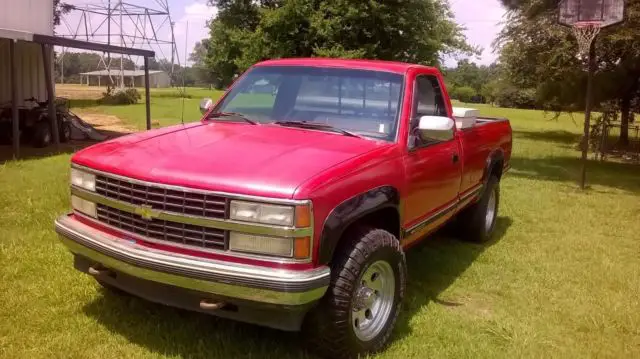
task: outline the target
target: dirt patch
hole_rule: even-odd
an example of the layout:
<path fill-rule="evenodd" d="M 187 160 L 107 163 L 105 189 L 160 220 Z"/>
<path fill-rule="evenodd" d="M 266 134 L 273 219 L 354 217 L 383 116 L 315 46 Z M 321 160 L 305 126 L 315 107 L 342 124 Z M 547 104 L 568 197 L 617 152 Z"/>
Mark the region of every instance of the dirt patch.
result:
<path fill-rule="evenodd" d="M 467 296 L 469 295 L 455 298 L 439 299 L 434 300 L 434 302 L 456 312 L 463 313 L 477 318 L 488 319 L 492 318 L 493 313 L 491 309 L 491 303 L 489 299 L 484 296 L 479 295 L 475 296 Z"/>
<path fill-rule="evenodd" d="M 56 96 L 70 99 L 81 100 L 94 100 L 102 98 L 103 93 L 107 90 L 103 87 L 92 86 L 73 84 L 56 84 Z"/>
<path fill-rule="evenodd" d="M 116 116 L 94 113 L 77 112 L 76 114 L 83 120 L 93 126 L 97 130 L 110 137 L 116 137 L 119 135 L 124 135 L 138 131 L 136 129 L 124 123 L 124 121 Z"/>

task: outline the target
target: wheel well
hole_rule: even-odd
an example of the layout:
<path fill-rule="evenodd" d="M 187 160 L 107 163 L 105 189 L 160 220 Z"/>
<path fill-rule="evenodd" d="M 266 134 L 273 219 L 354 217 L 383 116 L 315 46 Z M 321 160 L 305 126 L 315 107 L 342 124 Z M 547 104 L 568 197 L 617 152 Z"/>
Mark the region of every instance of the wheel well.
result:
<path fill-rule="evenodd" d="M 400 232 L 400 217 L 397 209 L 393 207 L 385 207 L 368 214 L 358 219 L 349 225 L 342 234 L 343 236 L 356 226 L 366 225 L 371 227 L 385 230 L 391 233 L 397 238 L 399 238 Z"/>
<path fill-rule="evenodd" d="M 501 158 L 494 161 L 490 171 L 489 176 L 493 176 L 494 175 L 500 180 L 503 173 L 504 161 L 505 160 Z"/>
<path fill-rule="evenodd" d="M 336 253 L 340 252 L 344 246 L 348 244 L 348 239 L 345 237 L 352 233 L 354 228 L 358 226 L 368 226 L 373 228 L 385 230 L 392 234 L 399 239 L 400 231 L 400 216 L 398 210 L 393 207 L 384 207 L 367 214 L 357 219 L 346 227 L 342 233 L 333 253 L 332 252 L 330 262 L 335 258 Z"/>

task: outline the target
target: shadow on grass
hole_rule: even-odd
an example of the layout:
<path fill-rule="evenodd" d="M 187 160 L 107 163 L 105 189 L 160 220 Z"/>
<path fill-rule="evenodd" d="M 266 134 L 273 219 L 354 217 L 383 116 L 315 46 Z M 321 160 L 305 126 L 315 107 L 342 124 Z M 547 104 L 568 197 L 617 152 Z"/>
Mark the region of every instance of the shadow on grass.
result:
<path fill-rule="evenodd" d="M 304 350 L 302 334 L 285 332 L 242 323 L 156 304 L 135 297 L 117 295 L 105 290 L 102 295 L 84 307 L 84 312 L 95 319 L 109 330 L 123 336 L 133 343 L 144 347 L 153 352 L 170 356 L 189 358 L 203 357 L 214 358 L 316 358 Z M 448 287 L 488 247 L 502 239 L 512 222 L 510 218 L 501 217 L 497 219 L 495 238 L 487 244 L 472 244 L 451 239 L 438 234 L 408 251 L 407 255 L 409 276 L 405 308 L 399 320 L 396 335 L 403 336 L 411 334 L 408 323 L 412 315 L 431 301 L 438 302 L 438 295 Z"/>
<path fill-rule="evenodd" d="M 282 331 L 234 321 L 204 314 L 161 305 L 125 294 L 116 294 L 103 289 L 101 295 L 83 308 L 84 312 L 112 332 L 123 336 L 130 342 L 144 347 L 154 353 L 171 357 L 224 359 L 229 358 L 317 358 L 304 349 L 301 333 Z"/>
<path fill-rule="evenodd" d="M 85 140 L 72 140 L 66 143 L 61 143 L 58 149 L 54 144 L 44 148 L 35 148 L 29 143 L 21 143 L 19 160 L 28 160 L 54 156 L 62 154 L 71 154 L 90 146 L 98 143 L 101 141 Z M 14 160 L 13 146 L 9 145 L 0 145 L 0 165 L 5 163 L 5 162 Z M 106 130 L 99 130 L 100 133 L 107 136 L 107 140 L 129 134 L 130 133 Z"/>
<path fill-rule="evenodd" d="M 569 145 L 577 144 L 581 137 L 579 134 L 572 133 L 567 131 L 513 131 L 513 135 L 515 139 L 521 138 L 529 140 L 548 142 L 552 142 L 560 144 Z"/>
<path fill-rule="evenodd" d="M 411 317 L 431 302 L 440 305 L 452 307 L 465 305 L 461 303 L 448 302 L 438 297 L 445 290 L 488 248 L 502 240 L 513 223 L 512 219 L 508 217 L 497 217 L 495 233 L 489 242 L 481 244 L 469 243 L 455 239 L 451 226 L 445 228 L 407 252 L 408 276 L 407 292 L 403 310 L 398 321 L 396 335 L 402 337 L 410 335 L 411 331 L 409 324 Z"/>
<path fill-rule="evenodd" d="M 69 102 L 69 107 L 71 110 L 79 108 L 86 108 L 95 107 L 100 105 L 99 100 L 95 99 L 70 99 Z"/>
<path fill-rule="evenodd" d="M 559 157 L 525 158 L 513 157 L 511 161 L 512 169 L 508 175 L 523 178 L 535 180 L 542 180 L 577 183 L 580 175 L 581 165 L 581 160 L 577 157 Z M 587 183 L 590 185 L 598 185 L 615 188 L 636 193 L 640 193 L 640 165 L 589 160 L 587 166 Z"/>

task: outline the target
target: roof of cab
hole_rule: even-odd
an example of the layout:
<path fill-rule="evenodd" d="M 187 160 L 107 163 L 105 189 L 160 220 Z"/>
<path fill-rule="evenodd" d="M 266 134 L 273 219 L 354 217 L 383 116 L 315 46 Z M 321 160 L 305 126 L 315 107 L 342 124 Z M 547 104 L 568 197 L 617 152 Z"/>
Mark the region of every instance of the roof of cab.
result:
<path fill-rule="evenodd" d="M 377 60 L 364 60 L 321 58 L 286 58 L 284 59 L 277 59 L 264 61 L 256 64 L 255 66 L 302 66 L 325 67 L 330 67 L 345 68 L 365 70 L 382 71 L 404 74 L 409 68 L 418 67 L 427 68 L 433 70 L 434 68 L 409 63 Z"/>

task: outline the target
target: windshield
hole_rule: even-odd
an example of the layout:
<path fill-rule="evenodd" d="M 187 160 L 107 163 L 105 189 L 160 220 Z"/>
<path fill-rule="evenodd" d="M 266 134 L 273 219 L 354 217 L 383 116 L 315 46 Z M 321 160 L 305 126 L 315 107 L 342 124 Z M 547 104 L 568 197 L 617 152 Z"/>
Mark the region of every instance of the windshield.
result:
<path fill-rule="evenodd" d="M 237 113 L 259 123 L 294 122 L 302 122 L 333 127 L 363 136 L 395 142 L 403 79 L 403 75 L 376 71 L 312 67 L 274 66 L 255 67 L 244 75 L 212 112 L 216 114 L 225 113 Z"/>

